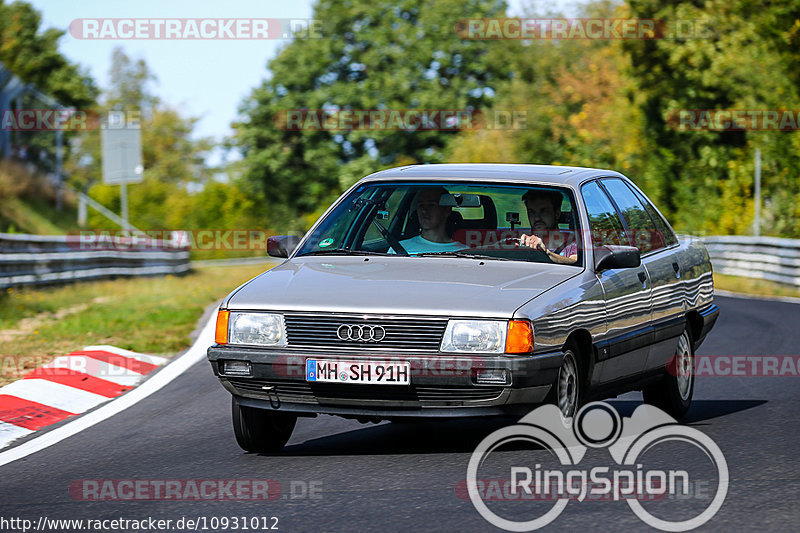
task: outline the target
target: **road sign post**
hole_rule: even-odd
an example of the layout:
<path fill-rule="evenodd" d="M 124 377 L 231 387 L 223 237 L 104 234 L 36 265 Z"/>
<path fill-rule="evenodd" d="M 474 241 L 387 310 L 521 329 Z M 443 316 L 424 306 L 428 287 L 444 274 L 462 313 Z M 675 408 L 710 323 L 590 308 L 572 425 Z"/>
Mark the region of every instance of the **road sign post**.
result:
<path fill-rule="evenodd" d="M 760 236 L 761 216 L 761 153 L 760 148 L 756 148 L 755 155 L 755 181 L 754 202 L 755 206 L 754 225 L 754 236 Z"/>

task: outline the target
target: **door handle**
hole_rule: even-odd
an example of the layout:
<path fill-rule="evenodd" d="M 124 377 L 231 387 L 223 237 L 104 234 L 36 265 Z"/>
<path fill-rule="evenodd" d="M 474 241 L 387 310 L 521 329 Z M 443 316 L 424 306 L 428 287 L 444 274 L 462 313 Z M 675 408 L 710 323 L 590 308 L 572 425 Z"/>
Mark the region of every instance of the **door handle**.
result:
<path fill-rule="evenodd" d="M 680 267 L 678 263 L 677 262 L 673 262 L 672 265 L 673 269 L 675 272 L 676 278 L 680 278 L 681 274 L 680 271 Z"/>
<path fill-rule="evenodd" d="M 641 271 L 638 273 L 638 277 L 642 284 L 643 289 L 644 288 L 646 287 L 646 283 L 647 277 L 645 273 L 646 272 Z"/>

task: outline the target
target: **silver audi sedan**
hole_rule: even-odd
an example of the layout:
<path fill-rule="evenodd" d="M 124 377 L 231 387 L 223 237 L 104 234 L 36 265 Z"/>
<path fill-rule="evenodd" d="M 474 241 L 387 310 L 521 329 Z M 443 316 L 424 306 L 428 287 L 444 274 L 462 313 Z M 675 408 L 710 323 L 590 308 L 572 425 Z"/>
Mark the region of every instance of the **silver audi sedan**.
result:
<path fill-rule="evenodd" d="M 215 343 L 207 352 L 215 375 L 232 395 L 233 424 L 238 444 L 250 452 L 279 451 L 289 439 L 298 416 L 335 415 L 367 421 L 444 417 L 521 415 L 544 401 L 558 405 L 566 418 L 574 415 L 583 403 L 641 389 L 645 399 L 680 419 L 688 410 L 694 390 L 694 354 L 716 321 L 718 309 L 713 303 L 712 269 L 705 246 L 695 239 L 677 236 L 659 210 L 626 176 L 610 170 L 557 166 L 486 164 L 445 164 L 398 167 L 368 175 L 344 193 L 301 239 L 287 235 L 269 238 L 269 253 L 285 261 L 231 292 L 219 307 Z"/>

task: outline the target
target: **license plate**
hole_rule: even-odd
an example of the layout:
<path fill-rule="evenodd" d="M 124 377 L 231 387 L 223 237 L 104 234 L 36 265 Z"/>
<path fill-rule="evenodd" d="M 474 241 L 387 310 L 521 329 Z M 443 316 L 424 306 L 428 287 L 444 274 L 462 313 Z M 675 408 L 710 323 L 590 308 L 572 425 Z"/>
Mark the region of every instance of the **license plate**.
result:
<path fill-rule="evenodd" d="M 393 385 L 410 385 L 410 366 L 408 362 L 347 361 L 341 360 L 328 360 L 306 359 L 306 380 L 310 382 L 316 382 Z"/>

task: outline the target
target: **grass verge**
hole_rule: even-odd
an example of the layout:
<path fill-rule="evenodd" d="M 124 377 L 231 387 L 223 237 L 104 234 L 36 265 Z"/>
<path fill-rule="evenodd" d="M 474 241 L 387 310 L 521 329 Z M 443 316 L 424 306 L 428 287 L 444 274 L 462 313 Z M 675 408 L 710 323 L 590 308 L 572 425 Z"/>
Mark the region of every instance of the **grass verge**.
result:
<path fill-rule="evenodd" d="M 184 276 L 171 276 L 147 278 L 131 278 L 79 283 L 57 287 L 8 289 L 0 295 L 0 384 L 8 383 L 55 357 L 95 344 L 110 344 L 134 351 L 171 356 L 190 346 L 190 336 L 205 308 L 235 288 L 268 268 L 266 261 L 264 265 L 245 265 L 202 268 Z"/>
<path fill-rule="evenodd" d="M 800 289 L 787 285 L 765 280 L 757 279 L 713 273 L 715 288 L 718 289 L 732 292 L 757 296 L 778 297 L 796 297 L 800 298 Z"/>

